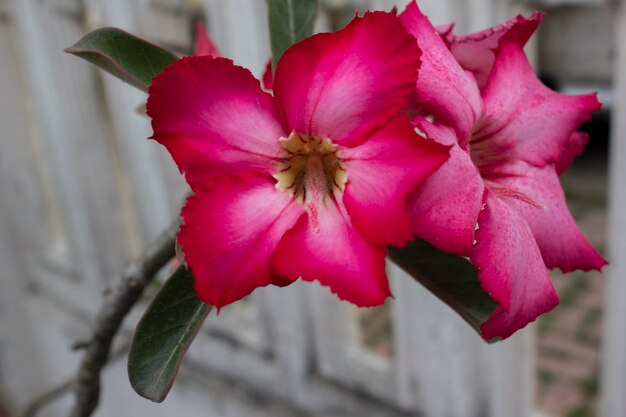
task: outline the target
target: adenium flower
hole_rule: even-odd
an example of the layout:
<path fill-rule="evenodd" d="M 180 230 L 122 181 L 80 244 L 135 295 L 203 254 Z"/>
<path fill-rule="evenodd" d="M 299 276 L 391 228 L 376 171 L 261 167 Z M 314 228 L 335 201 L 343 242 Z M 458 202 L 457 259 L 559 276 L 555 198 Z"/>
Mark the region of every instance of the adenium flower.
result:
<path fill-rule="evenodd" d="M 319 280 L 341 298 L 362 306 L 380 305 L 390 293 L 385 271 L 386 244 L 400 245 L 413 238 L 407 208 L 407 197 L 449 158 L 448 148 L 418 136 L 407 116 L 400 111 L 414 91 L 420 60 L 420 50 L 397 16 L 377 11 L 356 18 L 340 32 L 315 35 L 287 49 L 277 65 L 272 95 L 262 90 L 259 81 L 247 70 L 224 58 L 188 57 L 180 59 L 154 78 L 149 91 L 148 114 L 152 118 L 153 138 L 167 148 L 194 192 L 181 212 L 184 222 L 177 237 L 194 276 L 196 292 L 201 299 L 219 308 L 244 297 L 258 287 L 271 284 L 286 285 L 301 277 L 306 281 Z"/>
<path fill-rule="evenodd" d="M 198 56 L 205 56 L 218 57 L 222 55 L 219 50 L 210 37 L 209 37 L 207 29 L 202 20 L 198 19 L 195 24 L 195 36 L 193 55 Z"/>
<path fill-rule="evenodd" d="M 544 86 L 535 75 L 522 49 L 541 19 L 542 14 L 535 14 L 530 19 L 518 18 L 480 33 L 459 38 L 444 29 L 442 34 L 453 52 L 413 1 L 400 16 L 422 50 L 422 65 L 416 87 L 414 123 L 428 138 L 452 147 L 449 159 L 412 198 L 410 205 L 415 234 L 444 250 L 468 257 L 476 268 L 481 285 L 499 305 L 481 328 L 484 339 L 506 338 L 559 303 L 546 269 L 558 267 L 563 271 L 599 269 L 607 263 L 581 233 L 568 210 L 558 176 L 583 149 L 587 136 L 575 130 L 600 106 L 595 95 L 570 96 L 557 93 Z"/>

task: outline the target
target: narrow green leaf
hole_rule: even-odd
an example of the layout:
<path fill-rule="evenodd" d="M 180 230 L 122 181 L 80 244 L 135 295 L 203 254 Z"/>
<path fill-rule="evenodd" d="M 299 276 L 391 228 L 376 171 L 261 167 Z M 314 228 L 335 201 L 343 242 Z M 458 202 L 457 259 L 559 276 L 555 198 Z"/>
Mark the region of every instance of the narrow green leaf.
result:
<path fill-rule="evenodd" d="M 274 70 L 279 59 L 287 48 L 293 44 L 302 40 L 312 35 L 314 23 L 318 12 L 318 0 L 267 0 L 269 24 L 270 38 L 273 60 L 273 66 Z"/>
<path fill-rule="evenodd" d="M 101 68 L 124 81 L 142 90 L 147 91 L 153 77 L 162 71 L 164 67 L 175 61 L 177 56 L 162 48 L 117 28 L 101 28 L 89 33 L 71 47 L 65 49 L 65 52 L 73 54 L 82 58 Z"/>
<path fill-rule="evenodd" d="M 212 307 L 199 300 L 194 292 L 192 275 L 182 265 L 168 280 L 156 296 L 144 314 L 137 327 L 131 344 L 128 361 L 128 372 L 131 385 L 138 394 L 152 401 L 160 402 L 164 400 L 173 384 L 183 357 L 210 311 Z"/>
<path fill-rule="evenodd" d="M 497 305 L 481 287 L 477 277 L 477 271 L 471 263 L 465 258 L 441 251 L 423 240 L 417 240 L 400 249 L 389 247 L 389 255 L 391 259 L 436 296 L 452 308 L 474 329 L 481 335 L 480 327 L 492 313 Z"/>

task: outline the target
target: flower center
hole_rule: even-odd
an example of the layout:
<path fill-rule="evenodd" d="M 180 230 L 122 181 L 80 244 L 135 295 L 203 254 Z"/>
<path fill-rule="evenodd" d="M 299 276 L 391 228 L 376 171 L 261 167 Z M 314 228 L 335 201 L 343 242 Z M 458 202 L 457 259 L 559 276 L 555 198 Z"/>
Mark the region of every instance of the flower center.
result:
<path fill-rule="evenodd" d="M 277 181 L 276 187 L 280 190 L 290 193 L 303 204 L 306 200 L 327 200 L 334 196 L 340 195 L 344 190 L 347 179 L 347 175 L 344 164 L 337 154 L 339 148 L 329 139 L 316 136 L 310 136 L 293 132 L 288 138 L 281 138 L 280 141 L 284 151 L 283 157 L 274 176 Z"/>
<path fill-rule="evenodd" d="M 482 175 L 485 170 L 494 165 L 502 162 L 510 158 L 509 147 L 505 144 L 498 144 L 491 140 L 494 133 L 489 131 L 493 121 L 488 117 L 483 117 L 475 125 L 471 133 L 469 147 L 471 160 L 481 173 Z"/>

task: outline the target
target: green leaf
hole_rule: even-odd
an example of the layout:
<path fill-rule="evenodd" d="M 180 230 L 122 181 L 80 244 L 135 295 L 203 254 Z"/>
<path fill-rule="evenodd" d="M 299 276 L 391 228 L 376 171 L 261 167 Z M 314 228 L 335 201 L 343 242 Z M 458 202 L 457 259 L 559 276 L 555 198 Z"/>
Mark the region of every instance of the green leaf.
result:
<path fill-rule="evenodd" d="M 190 272 L 182 265 L 168 280 L 156 296 L 144 314 L 137 327 L 131 344 L 128 361 L 128 372 L 131 385 L 139 395 L 156 402 L 162 402 L 172 386 L 185 353 L 204 322 L 212 307 L 199 300 L 194 292 L 193 279 Z"/>
<path fill-rule="evenodd" d="M 89 33 L 71 47 L 65 49 L 65 52 L 81 57 L 126 82 L 142 90 L 147 91 L 153 77 L 162 71 L 164 67 L 177 60 L 177 56 L 162 48 L 117 28 L 102 28 Z"/>
<path fill-rule="evenodd" d="M 418 240 L 400 248 L 389 247 L 389 256 L 394 262 L 435 295 L 453 309 L 474 329 L 481 335 L 480 327 L 497 307 L 497 303 L 482 289 L 478 280 L 477 271 L 471 263 L 465 258 L 441 251 L 423 240 Z"/>
<path fill-rule="evenodd" d="M 267 0 L 269 24 L 270 38 L 273 60 L 273 66 L 274 70 L 279 59 L 287 48 L 293 44 L 302 40 L 312 35 L 314 23 L 318 12 L 318 0 Z"/>

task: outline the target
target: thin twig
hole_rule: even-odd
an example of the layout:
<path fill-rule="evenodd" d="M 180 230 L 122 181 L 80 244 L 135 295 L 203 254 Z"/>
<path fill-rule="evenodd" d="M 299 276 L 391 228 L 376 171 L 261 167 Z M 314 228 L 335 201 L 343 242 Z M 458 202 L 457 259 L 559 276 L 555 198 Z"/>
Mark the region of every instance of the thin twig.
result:
<path fill-rule="evenodd" d="M 21 417 L 36 417 L 39 412 L 49 404 L 69 391 L 73 387 L 74 377 L 70 377 L 58 385 L 41 394 L 33 400 L 30 403 L 21 414 Z M 111 355 L 106 365 L 108 365 L 113 360 L 121 356 L 127 352 L 130 346 L 130 340 L 128 342 L 117 348 Z"/>
<path fill-rule="evenodd" d="M 34 417 L 45 407 L 70 390 L 72 386 L 73 378 L 69 378 L 62 383 L 43 393 L 32 401 L 26 408 L 24 412 L 22 413 L 22 417 Z"/>
<path fill-rule="evenodd" d="M 69 414 L 70 417 L 89 417 L 98 405 L 100 393 L 100 381 L 101 371 L 108 359 L 112 341 L 119 329 L 124 318 L 141 296 L 145 287 L 149 284 L 160 269 L 175 256 L 175 237 L 180 223 L 178 219 L 164 231 L 148 249 L 142 258 L 128 267 L 117 283 L 106 296 L 104 302 L 96 316 L 92 335 L 83 357 L 72 387 L 75 394 L 75 403 Z"/>

